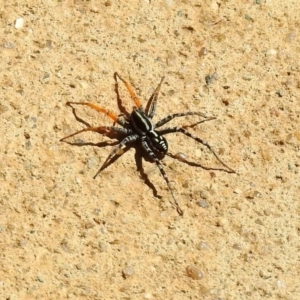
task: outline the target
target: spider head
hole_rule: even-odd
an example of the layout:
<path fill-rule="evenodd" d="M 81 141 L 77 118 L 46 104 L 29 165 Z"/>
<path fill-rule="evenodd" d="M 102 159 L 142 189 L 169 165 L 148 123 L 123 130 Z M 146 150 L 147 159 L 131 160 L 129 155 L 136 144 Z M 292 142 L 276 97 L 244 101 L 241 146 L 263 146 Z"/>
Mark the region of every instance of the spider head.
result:
<path fill-rule="evenodd" d="M 166 154 L 168 150 L 168 144 L 166 140 L 163 136 L 158 134 L 155 130 L 152 130 L 147 133 L 148 142 L 152 149 L 162 154 Z"/>

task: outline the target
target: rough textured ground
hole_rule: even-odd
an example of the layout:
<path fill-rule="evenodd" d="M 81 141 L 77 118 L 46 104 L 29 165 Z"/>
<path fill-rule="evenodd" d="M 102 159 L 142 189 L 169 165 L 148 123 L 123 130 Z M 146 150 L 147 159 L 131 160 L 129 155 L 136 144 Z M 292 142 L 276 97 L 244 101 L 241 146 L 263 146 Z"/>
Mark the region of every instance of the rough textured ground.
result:
<path fill-rule="evenodd" d="M 0 134 L 1 138 L 0 177 L 1 182 L 0 215 L 0 299 L 205 299 L 209 300 L 250 299 L 299 299 L 300 291 L 299 277 L 300 263 L 299 255 L 300 215 L 299 198 L 300 116 L 299 15 L 300 3 L 291 0 L 165 1 L 58 1 L 3 1 L 0 10 Z M 161 91 L 155 121 L 175 112 L 200 111 L 219 119 L 196 126 L 190 132 L 208 141 L 220 156 L 237 174 L 203 170 L 166 157 L 163 163 L 184 213 L 180 218 L 170 203 L 170 194 L 155 164 L 143 160 L 144 169 L 159 196 L 146 184 L 137 169 L 142 154 L 132 148 L 94 180 L 93 176 L 111 151 L 111 147 L 75 146 L 59 142 L 60 138 L 85 127 L 74 118 L 70 107 L 64 105 L 68 101 L 91 101 L 119 113 L 113 75 L 116 71 L 130 81 L 144 104 L 162 77 L 166 77 Z M 206 166 L 219 166 L 209 151 L 181 134 L 167 136 L 172 154 L 181 153 Z M 112 125 L 106 117 L 82 106 L 75 110 L 83 120 L 94 125 Z M 98 143 L 109 139 L 93 133 L 84 133 L 69 142 Z M 120 96 L 129 111 L 134 105 L 125 89 L 120 83 Z M 192 265 L 204 274 L 198 281 L 187 273 L 186 268 Z M 172 125 L 183 125 L 198 121 L 197 117 L 173 120 Z M 15 20 L 24 18 L 24 25 L 16 28 Z"/>

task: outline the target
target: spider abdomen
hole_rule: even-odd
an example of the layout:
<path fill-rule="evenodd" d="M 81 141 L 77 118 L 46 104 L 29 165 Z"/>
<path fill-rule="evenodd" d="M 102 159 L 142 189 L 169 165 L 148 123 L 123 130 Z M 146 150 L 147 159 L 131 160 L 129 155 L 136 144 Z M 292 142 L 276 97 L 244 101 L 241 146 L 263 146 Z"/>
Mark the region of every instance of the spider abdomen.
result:
<path fill-rule="evenodd" d="M 148 142 L 151 146 L 151 148 L 158 152 L 163 154 L 167 153 L 168 149 L 168 144 L 166 139 L 157 132 L 154 130 L 152 130 L 147 133 L 147 140 Z"/>

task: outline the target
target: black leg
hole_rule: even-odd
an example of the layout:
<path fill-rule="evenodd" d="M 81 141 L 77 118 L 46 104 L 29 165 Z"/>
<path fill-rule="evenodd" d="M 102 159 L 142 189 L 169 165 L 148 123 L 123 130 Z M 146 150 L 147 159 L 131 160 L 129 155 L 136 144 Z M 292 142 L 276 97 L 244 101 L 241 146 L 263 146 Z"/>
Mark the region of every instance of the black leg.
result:
<path fill-rule="evenodd" d="M 190 161 L 182 157 L 180 157 L 177 155 L 171 154 L 173 153 L 168 152 L 166 155 L 172 158 L 187 164 L 187 165 L 195 167 L 199 167 L 205 170 L 212 171 L 223 171 L 227 173 L 233 173 L 233 171 L 231 169 L 229 170 L 221 168 L 209 167 L 202 165 L 202 164 Z"/>
<path fill-rule="evenodd" d="M 139 137 L 138 135 L 134 134 L 129 136 L 128 136 L 121 141 L 119 145 L 116 146 L 111 152 L 107 158 L 93 178 L 95 179 L 100 173 L 103 170 L 110 164 L 110 162 L 115 156 L 120 149 L 128 143 L 136 141 Z"/>
<path fill-rule="evenodd" d="M 180 132 L 189 137 L 200 143 L 204 146 L 208 148 L 213 154 L 216 158 L 223 166 L 229 170 L 230 170 L 229 173 L 235 173 L 235 171 L 225 164 L 218 156 L 214 151 L 210 145 L 205 141 L 199 138 L 194 136 L 185 129 L 186 128 L 180 127 L 175 127 L 173 128 L 169 128 L 159 131 L 159 134 L 163 135 L 171 133 Z M 193 124 L 190 126 L 194 125 L 196 124 Z M 187 127 L 189 127 L 188 125 Z"/>
<path fill-rule="evenodd" d="M 89 131 L 96 132 L 102 134 L 107 135 L 111 132 L 119 133 L 124 134 L 132 134 L 132 130 L 130 129 L 116 127 L 110 126 L 101 126 L 97 127 L 91 127 L 85 128 L 72 134 L 60 139 L 60 141 L 64 141 L 66 139 L 76 135 L 80 133 Z"/>
<path fill-rule="evenodd" d="M 103 170 L 107 168 L 116 161 L 122 156 L 129 150 L 131 149 L 131 146 L 128 145 L 123 148 L 121 153 L 118 153 L 118 155 L 116 155 L 108 160 L 108 161 L 105 162 L 98 171 L 96 175 L 93 178 L 95 179 Z"/>
<path fill-rule="evenodd" d="M 165 172 L 161 163 L 149 146 L 147 143 L 146 139 L 146 135 L 141 138 L 141 142 L 143 147 L 149 155 L 155 162 L 159 169 L 161 174 L 165 180 L 173 198 L 175 205 L 173 204 L 171 205 L 175 206 L 176 209 L 179 215 L 182 216 L 183 214 L 183 212 L 180 207 L 175 197 L 168 178 L 166 172 Z"/>
<path fill-rule="evenodd" d="M 151 119 L 153 118 L 154 114 L 155 114 L 158 97 L 159 92 L 164 79 L 164 77 L 162 77 L 160 82 L 156 88 L 154 92 L 149 99 L 147 104 L 146 111 L 146 115 Z"/>
<path fill-rule="evenodd" d="M 155 124 L 154 128 L 158 128 L 167 123 L 173 119 L 179 117 L 194 115 L 197 115 L 203 117 L 208 120 L 211 120 L 216 118 L 214 117 L 208 117 L 203 114 L 204 113 L 198 112 L 188 112 L 184 113 L 178 113 L 170 115 L 161 120 L 157 123 Z"/>

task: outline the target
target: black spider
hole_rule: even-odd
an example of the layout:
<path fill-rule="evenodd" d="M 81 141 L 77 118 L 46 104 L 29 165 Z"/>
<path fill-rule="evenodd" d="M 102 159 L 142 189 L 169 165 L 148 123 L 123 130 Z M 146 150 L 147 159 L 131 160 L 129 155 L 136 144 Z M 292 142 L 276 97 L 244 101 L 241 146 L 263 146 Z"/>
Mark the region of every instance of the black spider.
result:
<path fill-rule="evenodd" d="M 145 111 L 138 98 L 129 83 L 122 78 L 118 73 L 114 73 L 114 77 L 117 83 L 118 77 L 125 85 L 135 105 L 131 114 L 127 114 L 123 117 L 118 116 L 106 109 L 92 103 L 78 102 L 67 102 L 67 105 L 75 104 L 78 105 L 85 105 L 97 111 L 105 114 L 113 120 L 114 124 L 118 124 L 122 127 L 110 126 L 106 126 L 92 127 L 86 123 L 88 127 L 65 137 L 60 140 L 61 141 L 78 134 L 87 131 L 91 131 L 106 135 L 113 133 L 120 134 L 125 136 L 121 141 L 111 152 L 103 164 L 94 177 L 94 178 L 114 160 L 122 148 L 129 143 L 139 140 L 143 148 L 154 162 L 155 162 L 164 178 L 171 193 L 175 204 L 176 209 L 179 215 L 184 215 L 175 197 L 168 178 L 159 159 L 165 155 L 181 160 L 188 164 L 201 167 L 208 170 L 221 170 L 230 173 L 234 173 L 234 171 L 224 163 L 221 160 L 206 141 L 194 136 L 185 129 L 192 127 L 204 122 L 215 119 L 215 117 L 208 117 L 200 112 L 189 112 L 172 114 L 164 118 L 155 124 L 151 121 L 155 113 L 158 96 L 164 77 L 163 77 L 150 98 Z M 164 136 L 165 134 L 180 132 L 207 147 L 221 164 L 229 170 L 214 168 L 208 168 L 198 164 L 187 161 L 183 156 L 178 156 L 168 153 L 168 143 Z M 203 117 L 204 119 L 188 126 L 167 128 L 159 130 L 157 129 L 177 117 L 189 116 L 196 115 Z"/>

